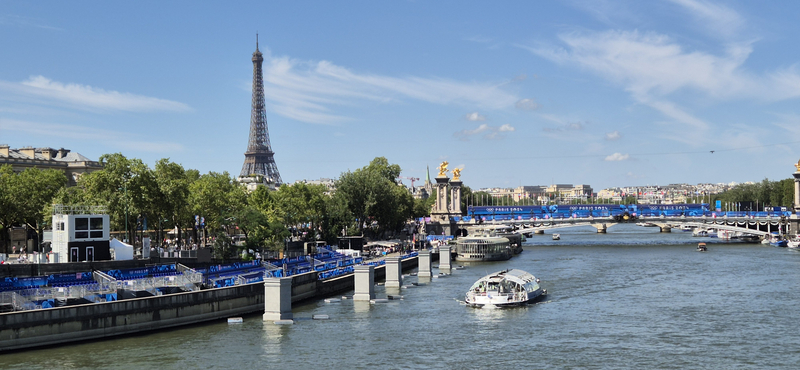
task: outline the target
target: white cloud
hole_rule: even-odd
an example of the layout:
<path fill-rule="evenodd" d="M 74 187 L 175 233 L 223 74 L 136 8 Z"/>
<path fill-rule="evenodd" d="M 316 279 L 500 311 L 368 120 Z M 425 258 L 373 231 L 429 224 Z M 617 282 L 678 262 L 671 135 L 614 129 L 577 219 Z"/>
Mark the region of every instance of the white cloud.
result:
<path fill-rule="evenodd" d="M 512 126 L 508 124 L 501 125 L 498 129 L 499 132 L 511 132 L 515 131 L 515 128 Z"/>
<path fill-rule="evenodd" d="M 615 131 L 608 133 L 605 134 L 605 139 L 609 141 L 614 141 L 619 139 L 620 137 L 621 139 L 621 134 L 617 131 L 615 129 Z"/>
<path fill-rule="evenodd" d="M 0 130 L 17 131 L 39 136 L 52 136 L 60 138 L 83 140 L 94 144 L 113 148 L 117 150 L 121 148 L 131 150 L 148 152 L 165 153 L 180 151 L 184 149 L 183 144 L 163 141 L 137 140 L 136 137 L 141 135 L 133 133 L 94 128 L 76 125 L 37 122 L 0 118 Z M 125 140 L 113 140 L 109 138 L 125 137 Z"/>
<path fill-rule="evenodd" d="M 516 102 L 514 106 L 518 109 L 531 111 L 537 109 L 541 106 L 533 99 L 525 98 L 527 99 L 522 99 Z"/>
<path fill-rule="evenodd" d="M 583 130 L 584 124 L 580 122 L 564 122 L 559 119 L 558 124 L 559 122 L 559 127 L 552 128 L 550 127 L 543 128 L 542 130 L 546 132 L 555 132 L 574 131 L 578 131 Z"/>
<path fill-rule="evenodd" d="M 672 101 L 669 97 L 683 98 L 686 92 L 692 91 L 700 93 L 717 100 L 748 99 L 767 101 L 778 101 L 800 97 L 800 74 L 795 66 L 759 75 L 746 70 L 744 64 L 753 50 L 751 42 L 728 43 L 723 53 L 716 55 L 707 52 L 686 50 L 678 43 L 665 35 L 654 33 L 643 33 L 636 31 L 607 31 L 603 32 L 573 33 L 559 36 L 566 47 L 523 47 L 535 54 L 559 64 L 570 64 L 587 70 L 624 88 L 637 103 L 651 107 L 677 122 L 704 133 L 711 125 Z M 702 6 L 709 4 L 684 0 L 681 4 Z"/>
<path fill-rule="evenodd" d="M 744 19 L 735 11 L 723 5 L 713 3 L 701 0 L 669 0 L 685 9 L 713 34 L 719 34 L 723 36 L 728 37 L 735 35 L 744 24 Z"/>
<path fill-rule="evenodd" d="M 0 92 L 7 92 L 13 95 L 24 95 L 39 100 L 50 100 L 76 108 L 90 110 L 113 110 L 137 112 L 160 111 L 187 111 L 191 110 L 189 106 L 178 102 L 128 93 L 122 93 L 115 91 L 110 91 L 86 85 L 74 84 L 65 84 L 51 80 L 42 76 L 32 76 L 28 80 L 18 83 L 0 81 Z"/>
<path fill-rule="evenodd" d="M 423 101 L 431 104 L 476 106 L 488 109 L 502 109 L 512 106 L 519 98 L 501 88 L 507 82 L 491 83 L 462 82 L 438 78 L 406 77 L 402 78 L 355 72 L 327 61 L 311 62 L 304 62 L 286 57 L 270 57 L 265 62 L 264 70 L 265 88 L 265 95 L 273 111 L 283 116 L 305 122 L 327 124 L 344 121 L 351 118 L 334 112 L 335 107 L 363 104 L 399 102 L 408 99 Z"/>
<path fill-rule="evenodd" d="M 603 160 L 608 161 L 622 161 L 630 159 L 628 154 L 615 153 L 613 154 L 608 156 Z"/>
<path fill-rule="evenodd" d="M 463 40 L 479 43 L 488 43 L 492 41 L 492 39 L 488 37 L 478 35 L 476 36 L 468 37 Z"/>
<path fill-rule="evenodd" d="M 454 133 L 454 137 L 464 141 L 469 140 L 470 137 L 477 135 L 481 135 L 485 139 L 499 139 L 503 137 L 501 133 L 516 131 L 514 127 L 508 124 L 506 124 L 499 126 L 491 126 L 487 124 L 481 124 L 476 128 L 472 130 L 467 130 L 467 129 Z"/>
<path fill-rule="evenodd" d="M 473 112 L 466 115 L 466 119 L 469 121 L 485 121 L 486 119 L 486 117 L 482 115 L 477 112 Z"/>
<path fill-rule="evenodd" d="M 63 31 L 63 29 L 45 24 L 41 19 L 20 16 L 16 15 L 4 14 L 0 14 L 0 25 L 5 25 L 23 27 L 30 27 L 46 29 L 50 30 Z"/>

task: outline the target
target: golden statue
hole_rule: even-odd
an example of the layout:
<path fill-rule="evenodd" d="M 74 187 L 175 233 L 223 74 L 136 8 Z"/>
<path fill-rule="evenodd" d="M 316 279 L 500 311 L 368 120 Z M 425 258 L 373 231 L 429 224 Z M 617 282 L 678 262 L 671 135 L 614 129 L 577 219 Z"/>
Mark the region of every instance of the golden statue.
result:
<path fill-rule="evenodd" d="M 460 179 L 460 174 L 461 170 L 460 168 L 456 168 L 452 170 L 453 176 L 452 180 L 455 181 L 459 181 Z"/>
<path fill-rule="evenodd" d="M 441 177 L 446 177 L 448 172 L 447 167 L 449 164 L 449 162 L 447 161 L 443 161 L 438 168 L 439 172 L 438 176 Z"/>
<path fill-rule="evenodd" d="M 795 165 L 798 172 L 800 172 L 800 159 L 796 165 Z"/>

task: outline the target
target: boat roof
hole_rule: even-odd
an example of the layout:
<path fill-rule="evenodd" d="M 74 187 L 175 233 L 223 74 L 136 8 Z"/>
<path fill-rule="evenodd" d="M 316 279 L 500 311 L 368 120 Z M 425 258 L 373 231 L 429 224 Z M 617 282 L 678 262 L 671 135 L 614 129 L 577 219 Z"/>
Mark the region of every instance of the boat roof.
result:
<path fill-rule="evenodd" d="M 535 276 L 523 270 L 515 269 L 508 270 L 504 270 L 493 273 L 485 276 L 479 280 L 487 280 L 487 281 L 504 279 L 520 284 L 525 284 L 536 280 Z"/>

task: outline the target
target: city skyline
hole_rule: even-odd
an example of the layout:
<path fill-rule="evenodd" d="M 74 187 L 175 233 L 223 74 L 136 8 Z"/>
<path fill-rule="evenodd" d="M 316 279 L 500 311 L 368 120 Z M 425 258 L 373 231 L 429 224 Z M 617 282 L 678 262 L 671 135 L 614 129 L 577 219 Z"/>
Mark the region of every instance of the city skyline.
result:
<path fill-rule="evenodd" d="M 577 0 L 560 3 L 511 2 L 503 5 L 453 2 L 419 3 L 210 3 L 155 2 L 117 3 L 3 2 L 0 13 L 0 143 L 14 147 L 65 147 L 96 160 L 101 154 L 119 152 L 152 165 L 162 157 L 202 171 L 239 173 L 247 146 L 250 119 L 252 56 L 258 31 L 264 60 L 266 111 L 274 157 L 285 182 L 339 177 L 340 173 L 365 166 L 377 155 L 401 166 L 404 176 L 425 179 L 426 169 L 444 160 L 461 169 L 464 184 L 474 189 L 563 183 L 588 184 L 597 189 L 636 185 L 681 183 L 696 184 L 778 180 L 790 177 L 800 155 L 800 69 L 800 52 L 793 47 L 793 36 L 800 28 L 793 19 L 800 4 L 669 0 L 649 2 L 586 2 Z"/>

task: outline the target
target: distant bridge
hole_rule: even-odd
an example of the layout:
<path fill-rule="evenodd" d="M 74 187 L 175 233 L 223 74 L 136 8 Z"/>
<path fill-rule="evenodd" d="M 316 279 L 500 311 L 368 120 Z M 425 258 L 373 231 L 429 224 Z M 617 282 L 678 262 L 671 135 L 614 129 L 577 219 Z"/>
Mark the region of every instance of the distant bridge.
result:
<path fill-rule="evenodd" d="M 710 228 L 745 233 L 753 235 L 764 236 L 774 232 L 787 233 L 787 227 L 789 218 L 768 216 L 764 217 L 709 217 L 705 216 L 695 217 L 682 216 L 678 217 L 661 216 L 647 217 L 625 220 L 610 216 L 608 217 L 569 218 L 533 219 L 516 219 L 479 221 L 469 218 L 462 218 L 455 222 L 461 228 L 478 225 L 506 225 L 514 227 L 520 232 L 526 235 L 537 233 L 542 233 L 546 230 L 570 228 L 584 226 L 591 226 L 596 228 L 598 233 L 605 233 L 609 227 L 621 223 L 644 222 L 651 223 L 659 227 L 662 232 L 670 232 L 672 228 L 678 228 L 684 225 L 696 228 Z M 794 215 L 790 218 L 793 220 L 798 216 Z"/>

